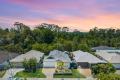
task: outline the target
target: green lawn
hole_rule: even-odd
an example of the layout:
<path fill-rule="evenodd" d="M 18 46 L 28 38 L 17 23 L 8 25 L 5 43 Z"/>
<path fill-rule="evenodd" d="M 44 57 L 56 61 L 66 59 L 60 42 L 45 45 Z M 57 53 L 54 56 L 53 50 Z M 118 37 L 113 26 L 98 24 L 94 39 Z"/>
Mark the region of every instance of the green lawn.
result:
<path fill-rule="evenodd" d="M 17 73 L 15 76 L 16 77 L 29 78 L 46 78 L 46 74 L 45 76 L 42 72 L 42 69 L 38 69 L 35 73 L 31 73 L 23 71 Z"/>
<path fill-rule="evenodd" d="M 72 71 L 72 75 L 66 75 L 68 74 L 64 75 L 54 75 L 54 78 L 85 78 L 85 76 L 81 75 L 77 69 L 73 69 Z"/>
<path fill-rule="evenodd" d="M 1 79 L 4 75 L 6 71 L 7 70 L 2 70 L 4 71 L 0 71 L 0 77 Z"/>

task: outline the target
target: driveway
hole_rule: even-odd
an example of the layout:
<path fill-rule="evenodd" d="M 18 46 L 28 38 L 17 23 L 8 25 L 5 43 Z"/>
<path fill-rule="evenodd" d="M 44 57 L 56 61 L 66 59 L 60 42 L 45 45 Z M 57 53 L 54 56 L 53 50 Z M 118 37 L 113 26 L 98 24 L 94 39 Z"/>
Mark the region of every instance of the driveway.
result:
<path fill-rule="evenodd" d="M 53 80 L 53 75 L 55 71 L 55 68 L 43 68 L 43 72 L 49 80 Z"/>
<path fill-rule="evenodd" d="M 89 68 L 87 69 L 78 68 L 78 71 L 83 75 L 87 77 L 89 77 L 93 74 L 91 74 L 91 70 Z"/>
<path fill-rule="evenodd" d="M 12 69 L 8 69 L 3 77 L 3 79 L 8 79 L 10 77 L 15 75 L 16 73 L 21 71 L 25 69 L 19 68 L 14 68 Z"/>
<path fill-rule="evenodd" d="M 119 75 L 120 75 L 120 70 L 116 70 L 116 72 L 115 73 Z"/>

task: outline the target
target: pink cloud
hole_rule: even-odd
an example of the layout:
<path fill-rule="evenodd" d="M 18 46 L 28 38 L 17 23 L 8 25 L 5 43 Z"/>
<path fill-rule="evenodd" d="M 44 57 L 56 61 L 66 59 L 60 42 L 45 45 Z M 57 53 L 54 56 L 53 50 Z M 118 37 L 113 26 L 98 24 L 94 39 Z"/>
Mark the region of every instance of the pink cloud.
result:
<path fill-rule="evenodd" d="M 0 21 L 1 19 L 0 23 L 6 22 L 9 23 L 14 23 L 16 21 L 22 22 L 27 25 L 29 25 L 33 27 L 35 25 L 37 25 L 41 23 L 45 23 L 46 21 L 46 23 L 57 24 L 61 26 L 67 26 L 71 29 L 75 29 L 87 31 L 92 28 L 96 26 L 100 28 L 108 28 L 112 27 L 114 28 L 118 28 L 120 27 L 119 22 L 120 24 L 120 15 L 115 15 L 109 14 L 111 15 L 100 14 L 102 15 L 97 15 L 96 18 L 90 19 L 92 18 L 88 18 L 84 19 L 76 16 L 71 16 L 59 15 L 57 16 L 53 19 L 24 19 L 16 18 L 12 18 L 12 21 L 10 17 L 0 17 Z"/>
<path fill-rule="evenodd" d="M 44 10 L 42 11 L 48 10 L 52 10 L 57 9 L 55 10 L 60 9 L 72 9 L 79 10 L 81 12 L 82 11 L 86 11 L 86 12 L 90 10 L 91 10 L 91 12 L 95 10 L 99 10 L 97 9 L 101 7 L 101 5 L 97 4 L 95 0 L 90 0 L 92 1 L 86 0 L 88 1 L 82 0 L 75 0 L 77 1 L 71 0 L 62 1 L 52 0 L 9 0 L 10 3 L 15 4 L 16 4 L 27 7 L 34 10 Z"/>
<path fill-rule="evenodd" d="M 116 5 L 108 4 L 98 4 L 97 0 L 65 0 L 61 0 L 61 2 L 56 0 L 57 1 L 53 0 L 9 0 L 9 3 L 13 4 L 17 4 L 17 5 L 26 7 L 33 12 L 38 13 L 38 14 L 42 12 L 42 13 L 47 14 L 45 15 L 51 18 L 41 18 L 38 16 L 40 18 L 34 18 L 34 16 L 30 18 L 28 15 L 29 18 L 25 18 L 27 17 L 25 16 L 22 17 L 24 18 L 10 17 L 0 17 L 0 22 L 3 23 L 14 23 L 16 21 L 22 22 L 28 25 L 32 25 L 31 26 L 39 24 L 44 22 L 48 23 L 57 24 L 61 26 L 68 26 L 73 29 L 74 28 L 81 30 L 87 31 L 91 28 L 95 27 L 95 26 L 103 28 L 114 27 L 118 28 L 120 27 L 119 22 L 120 24 L 120 17 L 119 13 L 107 13 L 109 12 L 102 10 L 107 6 L 114 6 Z M 65 10 L 70 10 L 70 13 L 65 14 Z M 74 14 L 74 10 L 76 14 L 78 15 Z M 71 14 L 72 12 L 73 9 L 73 14 Z M 60 10 L 61 12 L 60 14 L 59 12 Z M 32 15 L 31 12 L 30 14 Z M 75 27 L 70 27 L 73 26 Z M 58 14 L 57 12 L 58 11 Z"/>

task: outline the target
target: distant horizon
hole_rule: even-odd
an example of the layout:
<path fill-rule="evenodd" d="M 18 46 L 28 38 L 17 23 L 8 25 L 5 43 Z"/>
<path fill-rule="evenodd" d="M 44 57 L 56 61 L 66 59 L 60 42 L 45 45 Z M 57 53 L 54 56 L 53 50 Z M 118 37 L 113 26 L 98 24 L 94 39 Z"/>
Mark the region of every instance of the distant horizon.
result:
<path fill-rule="evenodd" d="M 32 29 L 35 25 L 43 23 L 56 24 L 60 26 L 67 26 L 71 29 L 77 29 L 84 32 L 88 31 L 93 28 L 95 27 L 102 28 L 116 28 L 114 29 L 120 28 L 120 0 L 0 0 L 0 26 L 8 27 L 8 28 L 12 27 L 13 23 L 17 21 L 25 24 L 30 26 Z"/>
<path fill-rule="evenodd" d="M 109 28 L 104 27 L 106 28 L 102 27 L 104 28 L 100 28 L 100 26 L 95 26 L 89 29 L 88 31 L 81 30 L 74 28 L 72 29 L 71 27 L 67 26 L 61 26 L 57 24 L 53 24 L 56 25 L 57 25 L 62 28 L 63 27 L 68 27 L 70 32 L 74 32 L 72 31 L 77 30 L 81 32 L 89 32 L 90 30 L 91 29 L 95 28 L 95 27 L 99 29 L 120 29 L 120 28 L 108 27 Z M 0 24 L 0 28 L 4 29 L 9 28 L 7 29 L 14 28 L 15 28 L 14 24 L 9 25 L 11 26 L 7 25 L 10 27 L 5 27 Z M 31 29 L 35 29 L 38 25 L 42 24 L 42 23 L 34 25 L 33 26 L 27 25 L 23 23 L 23 24 L 27 26 Z M 47 23 L 45 24 L 49 24 L 51 23 Z M 74 27 L 74 26 L 73 25 L 73 27 Z"/>

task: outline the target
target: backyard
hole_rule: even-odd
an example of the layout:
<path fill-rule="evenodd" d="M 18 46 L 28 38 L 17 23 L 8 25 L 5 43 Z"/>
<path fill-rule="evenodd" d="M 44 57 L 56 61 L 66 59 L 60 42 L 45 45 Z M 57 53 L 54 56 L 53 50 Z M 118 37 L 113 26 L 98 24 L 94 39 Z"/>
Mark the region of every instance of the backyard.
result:
<path fill-rule="evenodd" d="M 45 76 L 42 72 L 42 69 L 38 69 L 35 73 L 31 72 L 27 72 L 23 71 L 17 73 L 15 76 L 16 77 L 29 78 L 46 78 L 46 74 Z"/>
<path fill-rule="evenodd" d="M 72 74 L 54 74 L 54 78 L 85 78 L 85 76 L 80 74 L 78 70 L 76 69 L 72 69 L 71 72 L 72 70 Z"/>

